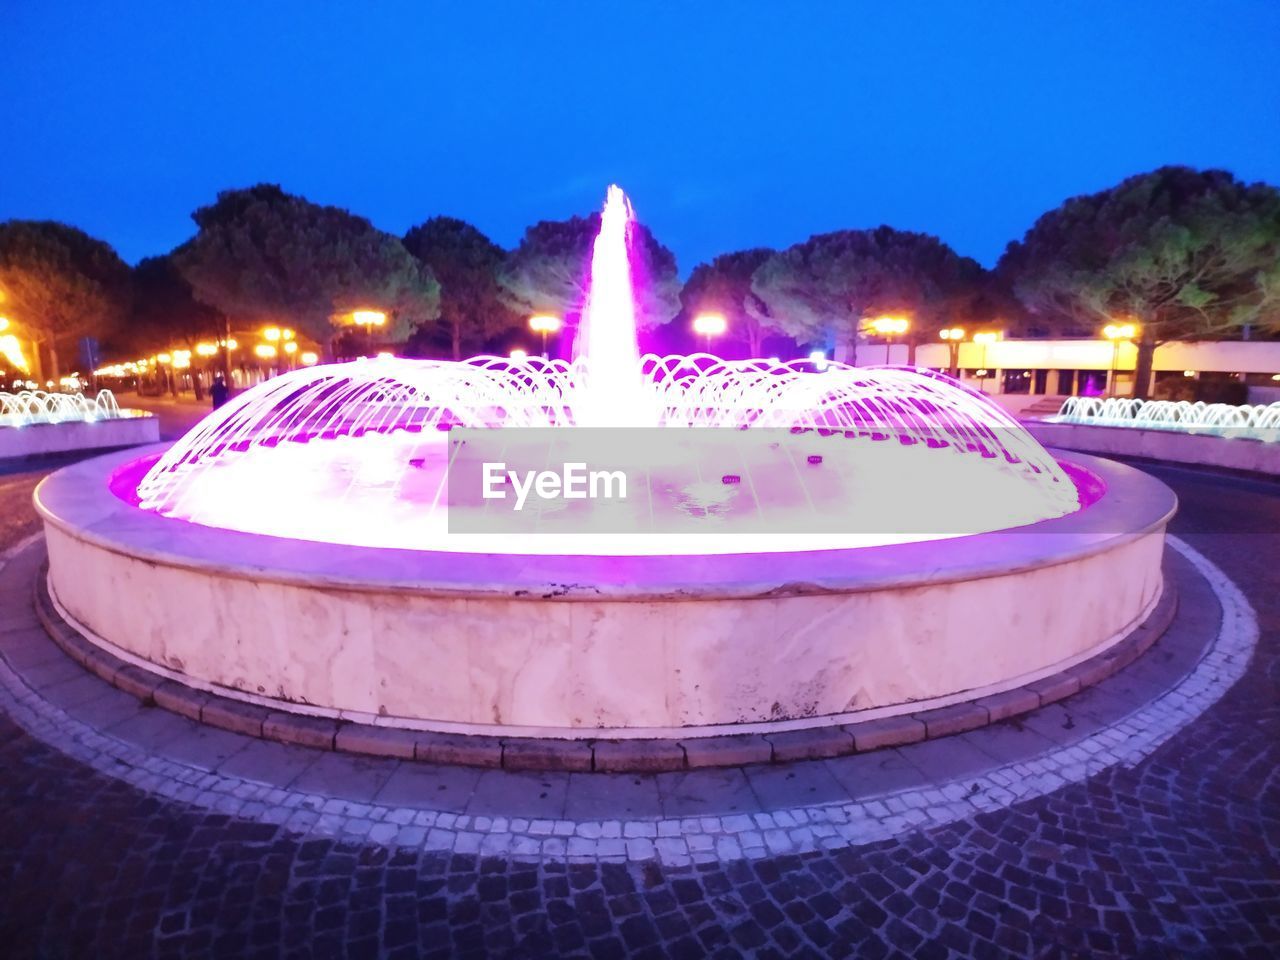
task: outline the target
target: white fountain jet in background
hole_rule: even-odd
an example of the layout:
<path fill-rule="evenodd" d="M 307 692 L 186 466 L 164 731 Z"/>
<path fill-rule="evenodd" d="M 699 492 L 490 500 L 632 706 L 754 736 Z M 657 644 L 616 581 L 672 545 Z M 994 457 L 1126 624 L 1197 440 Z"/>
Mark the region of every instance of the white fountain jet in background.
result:
<path fill-rule="evenodd" d="M 629 236 L 632 220 L 631 205 L 621 188 L 612 184 L 608 189 L 599 232 L 593 246 L 588 294 L 574 344 L 574 361 L 579 397 L 574 409 L 574 423 L 580 426 L 607 427 L 638 427 L 657 426 L 659 421 L 654 392 L 642 373 L 629 254 Z"/>

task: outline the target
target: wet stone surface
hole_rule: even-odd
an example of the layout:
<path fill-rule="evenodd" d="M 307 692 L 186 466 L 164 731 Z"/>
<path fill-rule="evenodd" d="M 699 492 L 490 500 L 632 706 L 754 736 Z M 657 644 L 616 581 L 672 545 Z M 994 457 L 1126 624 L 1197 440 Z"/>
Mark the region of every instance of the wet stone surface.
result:
<path fill-rule="evenodd" d="M 1231 575 L 1258 610 L 1262 641 L 1246 675 L 1223 699 L 1135 768 L 1115 767 L 1044 796 L 888 841 L 805 854 L 743 859 L 727 848 L 715 862 L 697 864 L 522 862 L 331 839 L 306 839 L 277 826 L 157 798 L 72 760 L 34 738 L 0 713 L 0 952 L 14 957 L 297 956 L 889 957 L 1080 956 L 1273 957 L 1280 948 L 1280 605 L 1273 586 L 1280 546 L 1280 489 L 1173 470 L 1160 472 L 1184 500 L 1178 525 L 1194 546 Z M 0 512 L 10 544 L 27 528 L 29 485 L 0 486 Z M 1068 700 L 1038 722 L 1068 724 L 1079 709 Z"/>

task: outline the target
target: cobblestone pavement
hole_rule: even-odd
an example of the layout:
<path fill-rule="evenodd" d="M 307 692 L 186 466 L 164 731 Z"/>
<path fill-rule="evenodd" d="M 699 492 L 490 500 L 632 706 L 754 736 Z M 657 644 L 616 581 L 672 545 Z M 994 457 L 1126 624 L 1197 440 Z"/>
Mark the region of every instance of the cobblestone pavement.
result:
<path fill-rule="evenodd" d="M 1280 487 L 1162 469 L 1185 503 L 1176 527 L 1241 587 L 1258 613 L 1262 636 L 1248 671 L 1224 697 L 1136 766 L 1114 765 L 1088 779 L 1021 802 L 875 842 L 792 855 L 714 859 L 677 866 L 654 859 L 606 864 L 441 852 L 295 834 L 282 826 L 158 798 L 52 749 L 0 714 L 0 952 L 16 956 L 690 956 L 1030 956 L 1271 957 L 1280 949 L 1280 601 L 1273 586 L 1280 553 Z M 0 477 L 0 512 L 9 544 L 31 528 L 21 490 Z M 805 764 L 780 774 L 804 781 Z"/>

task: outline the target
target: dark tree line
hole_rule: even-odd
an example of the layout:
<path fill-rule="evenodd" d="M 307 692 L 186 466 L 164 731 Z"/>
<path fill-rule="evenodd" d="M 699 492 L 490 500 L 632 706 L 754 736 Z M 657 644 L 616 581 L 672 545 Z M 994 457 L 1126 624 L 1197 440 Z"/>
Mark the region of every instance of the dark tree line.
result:
<path fill-rule="evenodd" d="M 1267 184 L 1247 184 L 1222 171 L 1168 167 L 1136 176 L 1095 194 L 1071 198 L 1041 217 L 990 272 L 935 237 L 886 227 L 819 234 L 781 251 L 756 249 L 727 253 L 695 267 L 682 287 L 673 254 L 642 224 L 635 224 L 632 245 L 641 327 L 654 328 L 710 310 L 726 315 L 725 352 L 759 356 L 766 341 L 777 337 L 856 352 L 868 319 L 880 314 L 909 315 L 908 347 L 933 340 L 944 325 L 999 325 L 1015 333 L 1088 336 L 1118 317 L 1139 323 L 1139 384 L 1146 384 L 1155 345 L 1165 340 L 1270 336 L 1280 333 L 1280 191 Z M 0 224 L 0 307 L 37 346 L 52 375 L 80 336 L 103 337 L 120 356 L 213 338 L 228 328 L 287 323 L 333 356 L 350 330 L 352 310 L 377 309 L 390 319 L 378 336 L 420 355 L 461 357 L 516 341 L 529 314 L 549 311 L 564 316 L 569 336 L 583 304 L 599 214 L 534 224 L 513 251 L 504 250 L 469 223 L 435 216 L 397 238 L 344 209 L 319 205 L 265 184 L 219 194 L 214 203 L 193 213 L 197 233 L 177 249 L 129 268 L 105 244 L 61 223 L 14 221 Z"/>

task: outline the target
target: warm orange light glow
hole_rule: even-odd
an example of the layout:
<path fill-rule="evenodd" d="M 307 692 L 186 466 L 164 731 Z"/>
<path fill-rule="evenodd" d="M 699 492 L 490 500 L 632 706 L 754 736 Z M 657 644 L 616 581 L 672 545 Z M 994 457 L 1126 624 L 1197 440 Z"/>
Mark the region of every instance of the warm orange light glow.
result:
<path fill-rule="evenodd" d="M 292 341 L 295 337 L 295 331 L 290 328 L 283 328 L 281 331 L 281 336 L 284 341 Z"/>
<path fill-rule="evenodd" d="M 6 317 L 0 316 L 0 331 L 8 330 L 11 325 L 11 321 Z"/>
<path fill-rule="evenodd" d="M 216 354 L 218 349 L 217 344 L 203 342 L 196 345 L 195 352 L 200 356 L 212 356 Z"/>
<path fill-rule="evenodd" d="M 281 339 L 282 333 L 279 327 L 266 327 L 260 332 L 264 339 L 270 342 L 277 342 Z"/>
<path fill-rule="evenodd" d="M 21 345 L 16 336 L 12 334 L 4 334 L 0 339 L 0 353 L 10 366 L 24 373 L 29 372 L 28 362 L 22 352 Z"/>
<path fill-rule="evenodd" d="M 509 355 L 511 359 L 525 359 L 528 355 L 526 350 L 519 348 L 511 350 Z"/>
<path fill-rule="evenodd" d="M 708 337 L 722 335 L 727 329 L 727 321 L 723 314 L 712 312 L 697 314 L 693 321 L 693 331 L 702 336 Z"/>
<path fill-rule="evenodd" d="M 1131 323 L 1126 323 L 1122 324 L 1109 324 L 1103 329 L 1103 333 L 1106 338 L 1113 341 L 1122 340 L 1132 340 L 1136 338 L 1138 334 L 1138 325 Z"/>
<path fill-rule="evenodd" d="M 534 332 L 547 334 L 556 332 L 562 327 L 562 321 L 560 317 L 549 314 L 540 314 L 532 316 L 529 320 L 529 328 Z"/>
<path fill-rule="evenodd" d="M 284 343 L 284 349 L 286 353 L 291 354 L 297 352 L 298 348 L 297 342 L 291 340 Z"/>
<path fill-rule="evenodd" d="M 171 363 L 172 359 L 171 355 L 168 353 L 159 353 L 155 359 L 162 364 L 167 364 Z"/>
<path fill-rule="evenodd" d="M 905 333 L 909 327 L 909 321 L 906 317 L 886 316 L 881 316 L 870 321 L 869 326 L 872 331 L 881 336 L 888 337 Z"/>
<path fill-rule="evenodd" d="M 352 318 L 354 323 L 368 327 L 372 327 L 376 326 L 380 327 L 386 325 L 387 317 L 384 311 L 366 309 L 352 311 Z"/>
<path fill-rule="evenodd" d="M 988 331 L 984 332 L 975 333 L 972 340 L 976 343 L 987 345 L 996 342 L 1002 337 L 1002 333 Z"/>
<path fill-rule="evenodd" d="M 953 327 L 951 328 L 945 328 L 939 331 L 939 338 L 945 341 L 963 341 L 966 331 L 960 327 Z"/>
<path fill-rule="evenodd" d="M 300 354 L 300 362 L 305 366 L 315 365 L 318 361 L 319 357 L 315 352 L 306 351 Z"/>
<path fill-rule="evenodd" d="M 256 345 L 254 349 L 255 354 L 259 357 L 265 359 L 275 358 L 277 355 L 277 351 L 276 347 L 268 343 L 262 343 Z"/>

